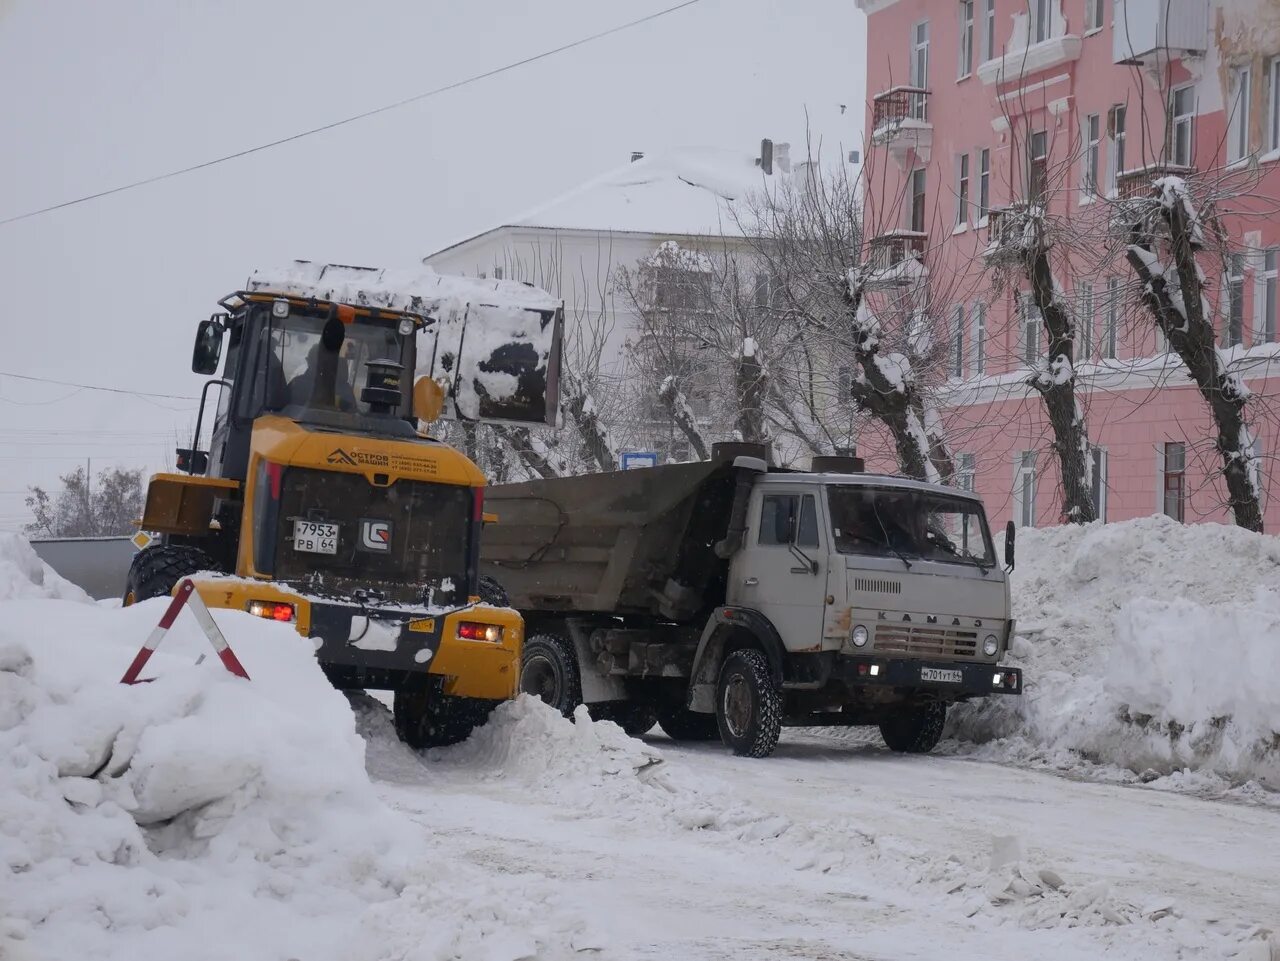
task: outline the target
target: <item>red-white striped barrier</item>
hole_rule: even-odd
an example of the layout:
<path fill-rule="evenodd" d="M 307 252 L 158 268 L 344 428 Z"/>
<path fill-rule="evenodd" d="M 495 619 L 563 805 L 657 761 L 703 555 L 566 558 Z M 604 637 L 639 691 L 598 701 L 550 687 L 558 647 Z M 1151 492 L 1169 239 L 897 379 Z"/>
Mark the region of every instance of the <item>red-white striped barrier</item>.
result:
<path fill-rule="evenodd" d="M 191 580 L 185 578 L 179 585 L 172 601 L 157 626 L 150 635 L 122 678 L 120 683 L 131 684 L 140 683 L 139 674 L 172 626 L 183 606 L 188 605 L 217 653 L 224 667 L 234 674 L 249 680 L 249 675 L 228 644 Z"/>

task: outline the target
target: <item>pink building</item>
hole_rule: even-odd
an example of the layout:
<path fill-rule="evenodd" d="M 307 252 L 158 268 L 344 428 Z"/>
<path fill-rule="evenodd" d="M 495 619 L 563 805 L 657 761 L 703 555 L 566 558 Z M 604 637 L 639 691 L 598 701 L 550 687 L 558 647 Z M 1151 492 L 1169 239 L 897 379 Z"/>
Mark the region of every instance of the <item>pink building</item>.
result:
<path fill-rule="evenodd" d="M 1038 314 L 1012 289 L 994 290 L 984 259 L 1004 206 L 1038 196 L 1052 214 L 1079 224 L 1096 222 L 1108 199 L 1148 190 L 1154 177 L 1169 173 L 1212 182 L 1234 210 L 1220 219 L 1232 244 L 1229 255 L 1201 255 L 1224 356 L 1256 395 L 1250 406 L 1268 532 L 1280 532 L 1280 345 L 1277 340 L 1280 263 L 1280 3 L 1275 0 L 854 0 L 868 15 L 869 144 L 864 175 L 872 244 L 891 264 L 917 259 L 927 266 L 927 283 L 947 305 L 950 375 L 939 405 L 962 477 L 984 495 L 993 522 L 1044 525 L 1060 522 L 1060 483 L 1043 403 L 1024 383 L 1030 367 L 1044 365 L 1045 334 Z M 1187 521 L 1230 521 L 1226 492 L 1204 402 L 1175 355 L 1166 353 L 1150 317 L 1136 306 L 1138 284 L 1125 260 L 1104 258 L 1100 239 L 1054 250 L 1053 274 L 1075 307 L 1077 387 L 1086 413 L 1097 511 L 1108 522 L 1164 511 Z M 865 440 L 866 453 L 893 448 Z"/>

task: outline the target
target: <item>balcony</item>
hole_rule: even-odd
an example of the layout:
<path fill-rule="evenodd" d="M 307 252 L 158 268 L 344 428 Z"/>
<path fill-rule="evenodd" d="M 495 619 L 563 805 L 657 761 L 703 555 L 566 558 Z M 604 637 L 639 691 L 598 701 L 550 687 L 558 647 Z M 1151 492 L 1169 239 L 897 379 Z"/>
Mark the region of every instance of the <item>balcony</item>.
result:
<path fill-rule="evenodd" d="M 1009 49 L 1005 55 L 980 64 L 976 70 L 984 85 L 1012 83 L 1024 77 L 1072 62 L 1080 58 L 1082 47 L 1082 38 L 1076 35 L 1064 35 L 1047 39 L 1030 45 Z"/>
<path fill-rule="evenodd" d="M 1024 260 L 1027 251 L 1035 243 L 1039 231 L 1043 229 L 1043 207 L 1024 203 L 1015 203 L 1004 207 L 993 208 L 988 211 L 988 245 L 983 254 L 984 259 L 989 265 L 998 263 L 1019 264 Z"/>
<path fill-rule="evenodd" d="M 928 236 L 923 232 L 908 230 L 896 230 L 871 238 L 868 242 L 865 281 L 866 286 L 873 289 L 908 285 L 927 278 L 928 272 L 923 262 Z"/>
<path fill-rule="evenodd" d="M 1155 180 L 1164 177 L 1178 177 L 1186 179 L 1196 174 L 1195 168 L 1171 163 L 1157 163 L 1147 166 L 1119 172 L 1116 176 L 1116 197 L 1121 200 L 1132 200 L 1153 196 L 1152 185 Z"/>
<path fill-rule="evenodd" d="M 887 147 L 896 160 L 903 163 L 911 151 L 921 163 L 927 163 L 931 155 L 932 126 L 929 120 L 929 90 L 914 86 L 897 86 L 875 96 L 873 100 L 873 127 L 872 140 L 874 144 Z"/>
<path fill-rule="evenodd" d="M 1203 0 L 1114 0 L 1113 62 L 1117 64 L 1139 64 L 1158 58 L 1161 63 L 1186 55 L 1203 54 L 1208 49 L 1209 33 L 1208 4 Z"/>

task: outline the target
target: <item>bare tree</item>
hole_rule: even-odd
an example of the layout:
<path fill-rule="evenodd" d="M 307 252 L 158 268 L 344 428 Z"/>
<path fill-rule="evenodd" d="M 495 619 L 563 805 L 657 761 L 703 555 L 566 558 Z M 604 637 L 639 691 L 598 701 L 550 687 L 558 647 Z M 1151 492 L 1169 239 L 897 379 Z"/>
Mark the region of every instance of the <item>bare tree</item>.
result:
<path fill-rule="evenodd" d="M 62 488 L 56 499 L 39 486 L 32 486 L 25 505 L 34 513 L 34 520 L 25 527 L 29 534 L 48 537 L 73 537 L 118 536 L 132 533 L 143 510 L 142 470 L 109 469 L 100 471 L 94 485 L 84 467 L 60 477 Z"/>

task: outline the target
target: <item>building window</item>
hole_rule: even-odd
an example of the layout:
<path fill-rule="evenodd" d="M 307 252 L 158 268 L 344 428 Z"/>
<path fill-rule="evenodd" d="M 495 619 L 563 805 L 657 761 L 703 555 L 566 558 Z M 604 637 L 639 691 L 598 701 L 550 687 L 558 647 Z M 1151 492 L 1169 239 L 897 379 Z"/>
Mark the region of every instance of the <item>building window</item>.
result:
<path fill-rule="evenodd" d="M 927 89 L 928 83 L 929 53 L 929 21 L 922 21 L 912 27 L 912 53 L 910 69 L 910 82 L 912 86 L 922 90 Z M 913 118 L 922 122 L 927 121 L 927 98 L 922 95 L 916 95 L 913 100 L 912 109 Z"/>
<path fill-rule="evenodd" d="M 1040 333 L 1042 325 L 1042 319 L 1040 311 L 1034 302 L 1033 296 L 1029 291 L 1020 295 L 1021 303 L 1020 307 L 1023 351 L 1023 362 L 1030 366 L 1037 366 L 1041 360 L 1040 347 Z"/>
<path fill-rule="evenodd" d="M 1083 162 L 1082 189 L 1086 196 L 1098 194 L 1099 185 L 1101 133 L 1101 119 L 1099 114 L 1091 114 L 1086 117 L 1083 127 L 1084 155 Z"/>
<path fill-rule="evenodd" d="M 1277 323 L 1277 285 L 1280 263 L 1280 248 L 1271 248 L 1263 252 L 1263 269 L 1259 285 L 1261 308 L 1261 315 L 1255 335 L 1255 343 L 1270 343 L 1276 339 Z"/>
<path fill-rule="evenodd" d="M 1229 113 L 1227 143 L 1227 159 L 1229 163 L 1243 159 L 1249 152 L 1250 69 L 1246 66 L 1232 69 L 1230 75 L 1230 95 L 1228 105 Z"/>
<path fill-rule="evenodd" d="M 1028 147 L 1028 200 L 1034 204 L 1044 204 L 1046 198 L 1048 169 L 1047 171 L 1048 157 L 1047 131 L 1038 131 L 1031 134 Z"/>
<path fill-rule="evenodd" d="M 1170 103 L 1171 119 L 1168 148 L 1171 161 L 1175 164 L 1188 167 L 1192 165 L 1193 154 L 1194 87 L 1188 85 L 1173 90 Z"/>
<path fill-rule="evenodd" d="M 1115 192 L 1118 175 L 1125 171 L 1126 119 L 1126 107 L 1122 105 L 1115 105 L 1110 110 L 1108 116 L 1108 135 L 1110 142 L 1110 150 L 1108 170 L 1108 193 Z"/>
<path fill-rule="evenodd" d="M 1093 283 L 1083 282 L 1077 285 L 1077 298 L 1076 361 L 1088 361 L 1093 356 L 1094 309 Z"/>
<path fill-rule="evenodd" d="M 1102 29 L 1103 24 L 1103 10 L 1104 0 L 1086 0 L 1085 9 L 1085 32 L 1089 32 Z"/>
<path fill-rule="evenodd" d="M 1185 474 L 1185 444 L 1181 442 L 1165 442 L 1161 452 L 1162 458 L 1161 472 L 1163 513 L 1180 522 L 1185 520 L 1186 481 Z"/>
<path fill-rule="evenodd" d="M 978 199 L 980 220 L 986 220 L 990 209 L 990 149 L 983 149 L 979 156 L 979 194 Z"/>
<path fill-rule="evenodd" d="M 1051 0 L 1030 0 L 1029 5 L 1031 16 L 1030 30 L 1032 43 L 1038 43 L 1048 40 L 1051 35 L 1051 11 L 1052 7 Z"/>
<path fill-rule="evenodd" d="M 852 369 L 850 366 L 842 366 L 838 368 L 837 377 L 837 389 L 840 401 L 842 401 L 850 396 L 853 382 Z"/>
<path fill-rule="evenodd" d="M 951 350 L 951 377 L 963 380 L 964 374 L 965 346 L 965 319 L 963 305 L 956 305 L 954 311 Z"/>
<path fill-rule="evenodd" d="M 974 0 L 960 0 L 959 9 L 960 27 L 959 78 L 963 79 L 971 74 L 973 65 L 974 11 Z"/>
<path fill-rule="evenodd" d="M 1019 527 L 1035 527 L 1036 451 L 1021 451 L 1015 464 L 1015 480 L 1014 489 L 1015 521 Z"/>
<path fill-rule="evenodd" d="M 1243 339 L 1245 268 L 1245 255 L 1237 253 L 1229 256 L 1227 260 L 1228 268 L 1226 281 L 1227 297 L 1227 306 L 1222 341 L 1224 347 L 1232 347 L 1240 344 Z"/>
<path fill-rule="evenodd" d="M 910 230 L 917 232 L 924 232 L 925 226 L 926 173 L 924 167 L 912 171 L 911 181 Z"/>
<path fill-rule="evenodd" d="M 976 455 L 972 453 L 958 453 L 955 458 L 954 486 L 958 489 L 973 492 L 976 488 Z"/>
<path fill-rule="evenodd" d="M 986 305 L 980 302 L 972 305 L 971 312 L 972 333 L 971 338 L 971 371 L 974 376 L 982 376 L 985 372 L 986 334 Z"/>
<path fill-rule="evenodd" d="M 1280 56 L 1272 58 L 1269 62 L 1268 77 L 1268 150 L 1280 150 Z"/>
<path fill-rule="evenodd" d="M 969 215 L 970 158 L 968 153 L 960 155 L 957 159 L 957 213 L 956 222 L 959 227 L 967 224 Z"/>
<path fill-rule="evenodd" d="M 1108 278 L 1106 318 L 1101 340 L 1098 347 L 1103 359 L 1115 359 L 1117 355 L 1117 333 L 1122 302 L 1122 290 L 1120 278 Z"/>
<path fill-rule="evenodd" d="M 1102 521 L 1106 520 L 1107 455 L 1106 450 L 1097 446 L 1089 445 L 1086 466 L 1089 473 L 1089 481 L 1092 503 L 1095 519 Z"/>
<path fill-rule="evenodd" d="M 493 271 L 493 278 L 500 280 L 504 278 L 504 268 L 500 266 L 494 266 Z"/>
<path fill-rule="evenodd" d="M 995 58 L 997 51 L 995 40 L 995 0 L 982 0 L 983 17 L 982 32 L 982 46 L 981 57 L 984 62 Z"/>

